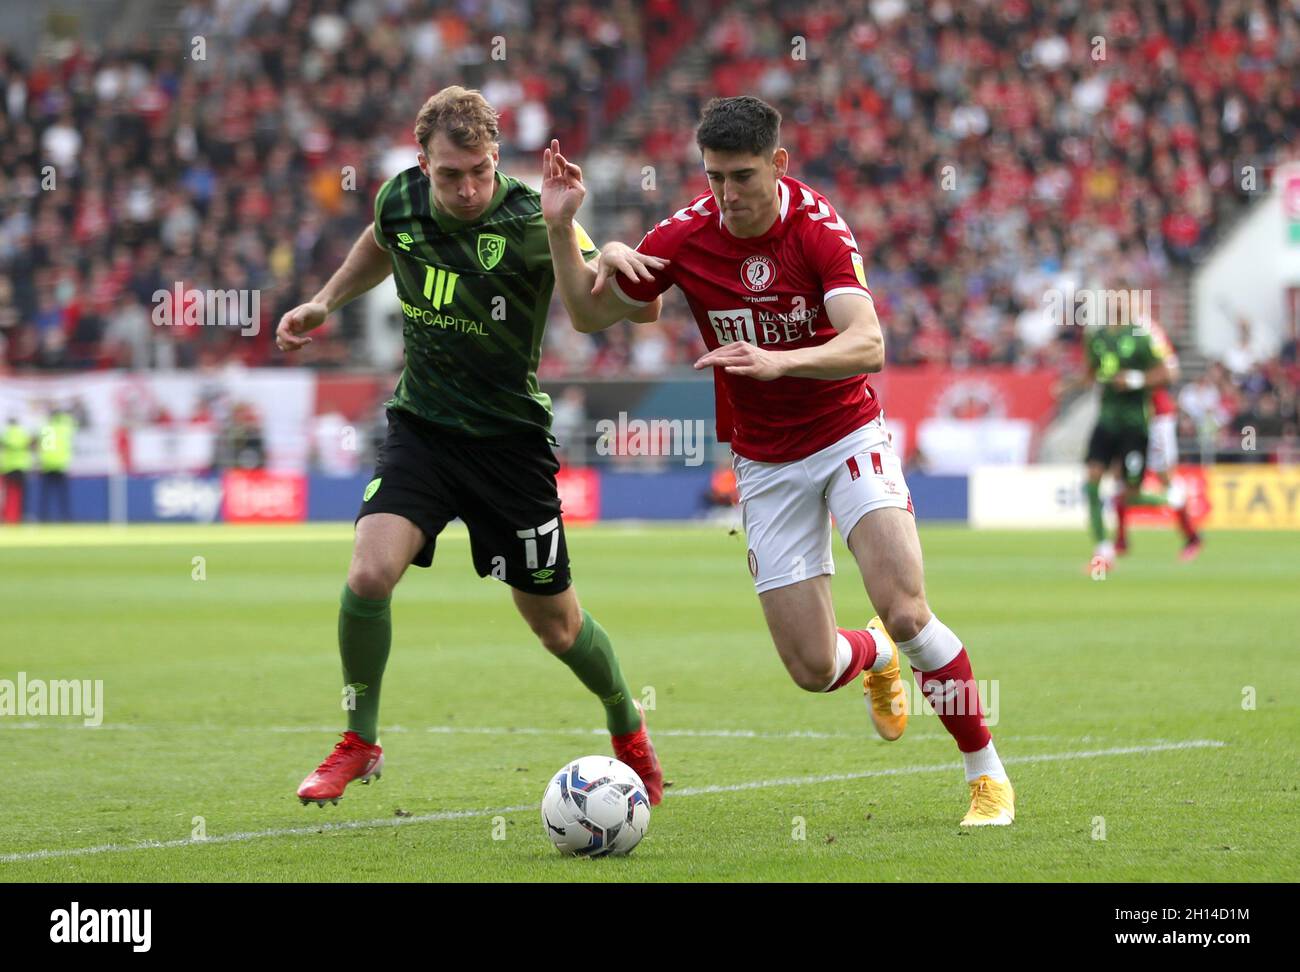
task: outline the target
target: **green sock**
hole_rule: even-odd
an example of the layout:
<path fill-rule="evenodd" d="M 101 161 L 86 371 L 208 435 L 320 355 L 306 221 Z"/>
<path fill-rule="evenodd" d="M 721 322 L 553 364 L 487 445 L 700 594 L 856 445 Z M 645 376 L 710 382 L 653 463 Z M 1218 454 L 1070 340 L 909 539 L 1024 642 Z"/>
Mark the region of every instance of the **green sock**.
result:
<path fill-rule="evenodd" d="M 583 625 L 573 645 L 563 654 L 558 656 L 574 673 L 586 688 L 598 696 L 605 708 L 607 727 L 612 735 L 621 735 L 636 731 L 640 726 L 640 717 L 620 668 L 608 635 L 587 611 L 583 610 Z"/>
<path fill-rule="evenodd" d="M 1099 484 L 1090 481 L 1085 483 L 1085 492 L 1088 502 L 1090 526 L 1093 540 L 1099 543 L 1105 540 L 1105 533 Z"/>
<path fill-rule="evenodd" d="M 391 598 L 376 600 L 359 597 L 345 584 L 342 592 L 338 624 L 338 636 L 345 688 L 353 690 L 345 697 L 348 728 L 373 745 L 377 742 L 380 688 L 391 645 Z"/>
<path fill-rule="evenodd" d="M 1167 498 L 1163 494 L 1159 494 L 1146 492 L 1141 492 L 1136 498 L 1130 499 L 1127 502 L 1130 507 L 1159 507 L 1167 505 Z"/>

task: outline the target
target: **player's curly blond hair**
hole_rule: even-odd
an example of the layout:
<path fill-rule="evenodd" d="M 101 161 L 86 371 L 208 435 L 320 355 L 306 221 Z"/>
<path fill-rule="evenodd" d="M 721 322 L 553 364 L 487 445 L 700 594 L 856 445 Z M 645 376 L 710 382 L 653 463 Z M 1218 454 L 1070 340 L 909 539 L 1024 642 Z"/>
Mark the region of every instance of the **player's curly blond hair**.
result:
<path fill-rule="evenodd" d="M 427 152 L 429 139 L 438 131 L 444 132 L 451 141 L 462 148 L 474 149 L 496 145 L 499 137 L 498 114 L 478 90 L 452 85 L 441 90 L 427 100 L 418 113 L 414 130 L 415 137 L 421 148 Z"/>

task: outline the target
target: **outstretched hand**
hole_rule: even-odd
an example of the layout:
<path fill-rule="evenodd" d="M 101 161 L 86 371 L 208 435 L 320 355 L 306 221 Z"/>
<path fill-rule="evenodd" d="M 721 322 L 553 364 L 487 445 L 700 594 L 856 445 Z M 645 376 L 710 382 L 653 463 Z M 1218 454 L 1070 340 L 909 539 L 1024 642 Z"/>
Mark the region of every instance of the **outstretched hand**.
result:
<path fill-rule="evenodd" d="M 610 242 L 601 247 L 597 268 L 597 277 L 591 292 L 595 296 L 603 292 L 607 280 L 621 273 L 633 283 L 640 281 L 649 282 L 654 281 L 654 271 L 664 269 L 671 262 L 662 258 L 640 252 L 620 242 Z"/>
<path fill-rule="evenodd" d="M 276 343 L 280 350 L 289 352 L 296 351 L 312 342 L 312 338 L 305 336 L 305 333 L 323 324 L 327 316 L 327 308 L 324 304 L 308 302 L 297 306 L 283 315 L 276 329 Z"/>
<path fill-rule="evenodd" d="M 710 351 L 695 361 L 694 368 L 698 370 L 711 366 L 721 368 L 728 374 L 750 377 L 762 381 L 769 381 L 783 376 L 784 368 L 780 353 L 767 351 L 745 341 L 736 341 Z"/>
<path fill-rule="evenodd" d="M 586 190 L 582 182 L 582 173 L 579 166 L 569 161 L 561 154 L 558 139 L 553 139 L 550 146 L 543 152 L 541 197 L 543 217 L 548 224 L 572 222 L 584 199 Z"/>

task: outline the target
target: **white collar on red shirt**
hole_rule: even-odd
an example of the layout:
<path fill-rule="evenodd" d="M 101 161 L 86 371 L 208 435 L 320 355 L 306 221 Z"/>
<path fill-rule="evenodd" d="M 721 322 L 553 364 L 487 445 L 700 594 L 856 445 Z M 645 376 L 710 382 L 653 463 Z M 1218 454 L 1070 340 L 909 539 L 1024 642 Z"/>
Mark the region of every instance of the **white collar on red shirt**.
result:
<path fill-rule="evenodd" d="M 778 193 L 779 213 L 777 223 L 784 223 L 789 209 L 790 194 L 783 178 L 778 180 L 777 195 Z M 719 206 L 719 228 L 723 228 L 723 214 Z"/>

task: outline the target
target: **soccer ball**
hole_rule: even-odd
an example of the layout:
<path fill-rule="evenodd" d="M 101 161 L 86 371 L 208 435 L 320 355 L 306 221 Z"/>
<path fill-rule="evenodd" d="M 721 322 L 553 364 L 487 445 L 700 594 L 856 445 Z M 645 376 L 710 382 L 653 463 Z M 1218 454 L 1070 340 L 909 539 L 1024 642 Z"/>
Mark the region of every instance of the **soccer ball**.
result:
<path fill-rule="evenodd" d="M 544 832 L 554 845 L 565 854 L 589 857 L 629 854 L 640 841 L 648 828 L 650 812 L 649 798 L 642 780 L 629 766 L 608 756 L 586 756 L 569 763 L 553 776 L 543 795 L 541 810 Z"/>

